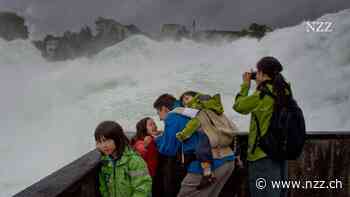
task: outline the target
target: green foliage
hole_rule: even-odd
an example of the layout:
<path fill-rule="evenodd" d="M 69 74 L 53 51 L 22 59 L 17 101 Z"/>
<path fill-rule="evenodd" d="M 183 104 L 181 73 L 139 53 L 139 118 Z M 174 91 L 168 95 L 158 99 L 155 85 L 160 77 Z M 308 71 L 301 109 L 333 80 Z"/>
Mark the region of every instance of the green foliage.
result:
<path fill-rule="evenodd" d="M 28 33 L 27 26 L 25 26 L 25 21 L 23 17 L 19 16 L 15 13 L 7 12 L 0 12 L 0 37 L 6 40 L 10 41 L 16 39 L 24 39 L 28 38 Z"/>
<path fill-rule="evenodd" d="M 15 13 L 9 12 L 0 12 L 0 22 L 2 23 L 6 22 L 4 23 L 10 23 L 18 25 L 24 25 L 25 20 L 24 19 L 23 17 L 19 16 Z"/>
<path fill-rule="evenodd" d="M 266 25 L 260 25 L 256 23 L 252 23 L 249 27 L 248 29 L 249 33 L 250 36 L 255 37 L 259 39 L 263 37 L 264 37 L 267 32 L 271 32 L 272 30 L 272 28 L 271 28 Z"/>

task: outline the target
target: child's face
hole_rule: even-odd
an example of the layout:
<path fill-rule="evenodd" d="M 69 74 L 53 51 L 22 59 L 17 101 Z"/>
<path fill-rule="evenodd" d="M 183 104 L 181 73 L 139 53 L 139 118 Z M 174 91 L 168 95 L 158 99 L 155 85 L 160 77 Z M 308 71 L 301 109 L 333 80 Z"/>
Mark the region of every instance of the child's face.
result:
<path fill-rule="evenodd" d="M 157 135 L 160 133 L 157 131 L 157 127 L 153 119 L 148 119 L 146 125 L 148 135 Z"/>
<path fill-rule="evenodd" d="M 107 138 L 103 137 L 98 141 L 96 141 L 96 148 L 104 154 L 109 156 L 113 154 L 116 150 L 116 146 L 114 140 L 110 139 L 105 139 Z"/>
<path fill-rule="evenodd" d="M 187 106 L 189 102 L 193 99 L 193 97 L 189 95 L 186 95 L 184 96 L 182 101 L 184 106 Z"/>

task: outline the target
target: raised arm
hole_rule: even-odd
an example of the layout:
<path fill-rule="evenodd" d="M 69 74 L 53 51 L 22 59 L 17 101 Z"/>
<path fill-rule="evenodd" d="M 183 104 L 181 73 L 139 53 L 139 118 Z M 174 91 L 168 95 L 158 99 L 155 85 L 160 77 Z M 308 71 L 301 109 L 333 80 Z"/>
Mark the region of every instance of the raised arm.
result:
<path fill-rule="evenodd" d="M 249 90 L 249 84 L 245 82 L 243 82 L 242 86 L 241 84 L 241 89 L 239 93 L 235 98 L 234 101 L 233 109 L 237 112 L 243 114 L 248 114 L 251 112 L 258 106 L 260 98 L 260 93 L 259 91 L 255 91 L 253 94 L 248 96 Z"/>

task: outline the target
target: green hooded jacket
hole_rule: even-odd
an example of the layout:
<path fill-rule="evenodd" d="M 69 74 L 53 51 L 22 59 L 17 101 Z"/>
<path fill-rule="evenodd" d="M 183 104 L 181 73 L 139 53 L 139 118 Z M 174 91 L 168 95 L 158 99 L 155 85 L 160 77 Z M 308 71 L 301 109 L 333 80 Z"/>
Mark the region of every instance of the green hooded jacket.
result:
<path fill-rule="evenodd" d="M 274 99 L 269 96 L 261 96 L 262 92 L 257 90 L 252 94 L 248 96 L 249 90 L 249 85 L 245 82 L 241 85 L 241 89 L 239 93 L 236 97 L 234 101 L 233 109 L 237 112 L 246 115 L 252 112 L 252 117 L 255 115 L 259 121 L 261 136 L 265 135 L 270 125 L 270 122 L 274 108 Z M 255 141 L 257 132 L 257 128 L 256 121 L 251 117 L 248 139 L 248 148 L 247 161 L 255 161 L 259 159 L 263 158 L 267 156 L 265 152 L 258 146 L 257 146 L 253 154 L 252 151 Z M 271 84 L 267 82 L 266 87 L 273 93 L 273 88 Z M 286 93 L 288 94 L 292 93 L 287 90 L 286 89 Z"/>
<path fill-rule="evenodd" d="M 213 111 L 219 115 L 221 115 L 224 111 L 223 104 L 222 106 L 220 95 L 218 94 L 212 96 L 199 93 L 189 102 L 187 107 L 200 110 L 204 109 Z"/>
<path fill-rule="evenodd" d="M 199 93 L 189 102 L 187 107 L 199 110 L 210 110 L 214 112 L 219 115 L 221 115 L 224 111 L 223 104 L 222 106 L 220 95 L 218 94 L 211 96 Z M 196 117 L 194 117 L 187 123 L 185 128 L 180 132 L 176 134 L 177 139 L 181 141 L 183 141 L 189 138 L 195 131 L 199 129 L 201 125 L 200 120 Z"/>
<path fill-rule="evenodd" d="M 256 116 L 259 122 L 262 137 L 267 131 L 270 124 L 270 120 L 272 116 L 273 110 L 274 100 L 269 96 L 265 96 L 262 98 L 260 98 L 261 91 L 256 90 L 253 94 L 248 96 L 249 90 L 249 85 L 246 83 L 242 83 L 240 93 L 236 97 L 234 103 L 233 109 L 237 112 L 246 115 L 250 113 Z M 264 153 L 258 145 L 256 148 L 253 154 L 252 152 L 253 146 L 255 142 L 257 131 L 257 127 L 254 118 L 251 118 L 248 139 L 248 150 L 247 161 L 254 161 L 263 158 L 267 156 L 265 152 Z M 272 92 L 272 85 L 267 84 L 267 88 Z"/>
<path fill-rule="evenodd" d="M 116 160 L 112 160 L 109 156 L 104 155 L 101 157 L 101 161 L 102 165 L 99 174 L 99 189 L 101 193 L 102 197 L 147 197 L 151 196 L 152 181 L 147 169 L 146 165 L 143 159 L 133 151 L 129 148 L 125 148 L 124 152 L 120 159 Z"/>

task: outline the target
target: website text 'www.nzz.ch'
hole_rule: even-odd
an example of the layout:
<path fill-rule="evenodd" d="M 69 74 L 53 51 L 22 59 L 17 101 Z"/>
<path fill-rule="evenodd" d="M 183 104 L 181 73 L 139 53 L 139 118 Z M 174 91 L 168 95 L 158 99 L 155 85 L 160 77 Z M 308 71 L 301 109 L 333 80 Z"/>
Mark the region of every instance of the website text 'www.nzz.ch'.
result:
<path fill-rule="evenodd" d="M 284 180 L 272 181 L 274 180 L 268 181 L 263 178 L 258 178 L 256 181 L 256 185 L 257 189 L 265 189 L 270 183 L 270 188 L 275 189 L 342 189 L 343 185 L 342 181 L 338 180 L 338 179 L 326 181 L 322 180 L 306 180 L 302 181 L 298 180 Z"/>

